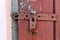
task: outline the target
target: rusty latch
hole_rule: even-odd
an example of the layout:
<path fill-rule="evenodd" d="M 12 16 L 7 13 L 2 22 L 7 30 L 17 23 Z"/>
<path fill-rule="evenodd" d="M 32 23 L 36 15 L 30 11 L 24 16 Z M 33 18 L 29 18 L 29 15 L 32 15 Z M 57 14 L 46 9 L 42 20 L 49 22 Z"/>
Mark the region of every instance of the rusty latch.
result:
<path fill-rule="evenodd" d="M 53 13 L 49 14 L 42 14 L 44 13 L 39 14 L 35 14 L 31 15 L 26 13 L 27 14 L 21 13 L 23 14 L 20 14 L 18 19 L 23 20 L 29 20 L 30 22 L 30 30 L 32 30 L 36 29 L 36 22 L 39 21 L 56 21 L 56 14 L 51 14 Z M 36 33 L 35 31 L 31 31 L 29 32 Z"/>
<path fill-rule="evenodd" d="M 56 14 L 51 13 L 47 14 L 42 14 L 44 13 L 39 14 L 35 14 L 31 15 L 27 13 L 20 13 L 19 15 L 17 14 L 13 15 L 16 16 L 13 18 L 20 20 L 26 20 L 30 21 L 30 30 L 32 30 L 36 29 L 36 22 L 39 21 L 56 21 Z M 17 15 L 19 17 L 16 17 Z"/>
<path fill-rule="evenodd" d="M 42 21 L 56 21 L 57 16 L 55 15 L 57 14 L 51 14 L 53 13 L 49 14 L 45 14 L 41 13 L 42 14 L 35 14 L 34 18 L 36 16 L 38 18 L 36 18 L 39 22 L 39 20 Z M 30 18 L 30 14 L 26 13 L 25 14 L 23 13 L 19 14 L 12 14 L 14 18 L 14 19 L 23 20 L 29 20 Z"/>

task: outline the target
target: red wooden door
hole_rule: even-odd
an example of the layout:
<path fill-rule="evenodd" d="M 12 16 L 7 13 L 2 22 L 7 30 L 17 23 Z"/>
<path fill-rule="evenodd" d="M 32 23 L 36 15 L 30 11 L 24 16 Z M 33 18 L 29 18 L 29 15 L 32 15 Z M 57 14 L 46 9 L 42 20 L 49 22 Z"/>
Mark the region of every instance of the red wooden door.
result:
<path fill-rule="evenodd" d="M 56 36 L 55 36 L 55 22 L 53 22 L 53 20 L 51 18 L 54 18 L 52 17 L 53 15 L 51 14 L 56 13 L 54 12 L 55 10 L 54 9 L 55 7 L 54 7 L 55 5 L 53 0 L 18 0 L 19 2 L 18 4 L 19 4 L 19 10 L 18 11 L 19 11 L 19 17 L 20 19 L 18 20 L 18 40 L 55 40 L 55 38 Z M 34 13 L 36 13 L 34 17 L 36 16 L 36 22 L 34 22 L 34 25 L 36 23 L 36 28 L 33 30 L 32 31 L 35 31 L 36 33 L 31 34 L 29 29 L 30 29 L 30 26 L 32 26 L 30 24 L 31 21 L 30 21 L 30 17 L 29 16 L 32 16 L 30 15 L 31 10 L 34 10 Z M 37 19 L 37 16 L 36 16 L 37 14 L 42 14 L 42 16 L 41 17 L 43 17 L 43 19 L 40 20 Z M 28 20 L 25 20 L 25 17 L 29 17 L 27 18 Z M 57 28 L 56 32 L 59 29 Z M 51 16 L 51 18 L 48 18 L 49 17 Z M 44 19 L 46 17 L 46 19 Z M 50 21 L 49 19 L 51 19 Z M 47 15 L 49 15 L 47 16 Z M 54 5 L 53 4 L 54 4 Z M 39 17 L 39 16 L 38 17 Z M 29 19 L 28 18 L 29 18 Z M 48 19 L 47 18 L 48 18 Z M 58 24 L 57 24 L 58 25 Z M 58 40 L 58 39 L 57 40 Z"/>

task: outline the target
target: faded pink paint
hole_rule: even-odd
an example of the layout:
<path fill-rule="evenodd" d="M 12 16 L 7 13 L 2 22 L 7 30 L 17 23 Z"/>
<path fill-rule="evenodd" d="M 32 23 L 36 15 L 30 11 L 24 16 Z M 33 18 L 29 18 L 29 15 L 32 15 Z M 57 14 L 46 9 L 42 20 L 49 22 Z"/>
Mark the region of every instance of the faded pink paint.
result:
<path fill-rule="evenodd" d="M 5 1 L 6 3 L 6 17 L 7 29 L 7 40 L 12 40 L 12 31 L 11 27 L 12 29 L 12 24 L 11 13 L 11 0 L 7 0 Z"/>

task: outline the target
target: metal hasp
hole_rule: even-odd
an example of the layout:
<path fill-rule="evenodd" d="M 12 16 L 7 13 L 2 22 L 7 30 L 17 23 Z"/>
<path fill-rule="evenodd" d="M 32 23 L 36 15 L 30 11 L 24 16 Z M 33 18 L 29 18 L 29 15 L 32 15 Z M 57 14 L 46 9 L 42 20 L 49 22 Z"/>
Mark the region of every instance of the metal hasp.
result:
<path fill-rule="evenodd" d="M 19 14 L 13 14 L 14 18 L 15 19 L 22 20 L 26 20 L 30 22 L 30 29 L 29 27 L 30 33 L 36 33 L 36 31 L 34 31 L 36 28 L 37 23 L 35 22 L 40 21 L 56 21 L 57 17 L 56 14 L 42 14 L 44 13 L 38 14 L 30 14 L 26 13 L 23 13 Z"/>
<path fill-rule="evenodd" d="M 23 14 L 20 14 L 18 19 L 23 20 L 29 20 L 30 22 L 30 30 L 29 28 L 31 34 L 32 33 L 36 33 L 36 31 L 34 31 L 36 28 L 37 23 L 35 22 L 40 21 L 56 21 L 56 14 L 42 14 L 44 13 L 38 14 L 29 14 L 25 13 L 27 14 L 21 13 Z"/>

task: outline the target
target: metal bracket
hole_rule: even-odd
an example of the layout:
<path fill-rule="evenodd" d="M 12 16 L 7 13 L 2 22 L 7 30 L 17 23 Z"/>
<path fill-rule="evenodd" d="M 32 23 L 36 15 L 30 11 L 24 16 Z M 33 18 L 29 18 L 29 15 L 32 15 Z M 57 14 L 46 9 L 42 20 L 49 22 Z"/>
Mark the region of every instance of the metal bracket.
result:
<path fill-rule="evenodd" d="M 42 14 L 34 14 L 34 17 L 36 17 L 36 20 L 41 21 L 56 21 L 56 14 L 51 14 L 53 13 L 49 14 L 45 14 L 41 13 Z M 31 15 L 30 14 L 26 14 L 22 13 L 20 14 L 19 15 L 18 20 L 29 20 Z"/>
<path fill-rule="evenodd" d="M 34 15 L 33 13 L 30 17 L 30 30 L 37 28 L 36 27 L 36 21 L 37 21 L 35 13 Z"/>
<path fill-rule="evenodd" d="M 51 14 L 53 13 L 49 14 L 42 14 L 44 13 L 38 14 L 32 14 L 34 15 L 26 14 L 22 14 L 24 13 L 20 14 L 19 18 L 17 19 L 24 20 L 30 20 L 30 30 L 37 28 L 36 27 L 36 21 L 56 21 L 56 14 Z"/>
<path fill-rule="evenodd" d="M 14 18 L 20 20 L 26 20 L 30 21 L 30 30 L 33 30 L 36 29 L 36 22 L 39 21 L 56 21 L 56 14 L 51 13 L 47 14 L 42 13 L 38 14 L 31 14 L 33 15 L 26 13 L 22 13 L 18 14 L 14 14 Z M 17 18 L 17 16 L 18 16 L 18 17 Z M 33 31 L 31 31 L 31 32 L 32 32 Z"/>

